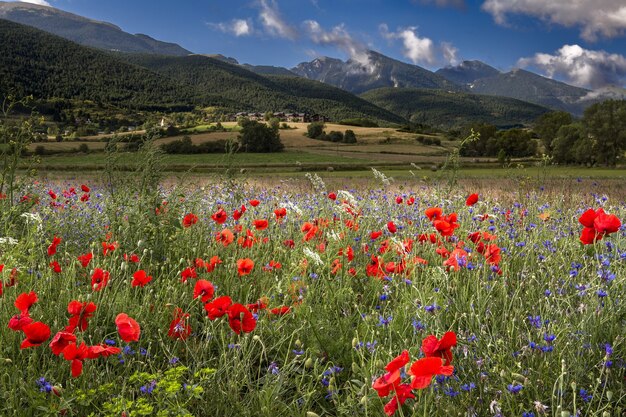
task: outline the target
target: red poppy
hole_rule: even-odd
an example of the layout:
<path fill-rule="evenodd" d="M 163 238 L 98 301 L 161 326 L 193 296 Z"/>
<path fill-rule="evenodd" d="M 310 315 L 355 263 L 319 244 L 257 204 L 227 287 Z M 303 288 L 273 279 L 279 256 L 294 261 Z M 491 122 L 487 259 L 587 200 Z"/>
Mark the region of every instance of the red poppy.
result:
<path fill-rule="evenodd" d="M 432 207 L 425 210 L 425 214 L 428 218 L 431 221 L 439 219 L 442 215 L 443 214 L 443 210 L 441 208 L 437 207 Z"/>
<path fill-rule="evenodd" d="M 88 194 L 84 194 L 80 197 L 80 201 L 82 202 L 86 202 L 89 201 L 90 197 L 90 195 Z"/>
<path fill-rule="evenodd" d="M 200 279 L 195 283 L 193 298 L 195 299 L 201 297 L 202 303 L 206 303 L 212 299 L 214 295 L 214 287 L 212 283 L 204 279 Z"/>
<path fill-rule="evenodd" d="M 260 203 L 260 201 L 256 199 L 251 199 L 253 200 L 249 200 L 249 204 L 253 207 L 257 207 Z"/>
<path fill-rule="evenodd" d="M 53 256 L 57 251 L 57 247 L 62 241 L 62 239 L 56 236 L 55 235 L 52 242 L 48 247 L 47 252 L 48 256 Z"/>
<path fill-rule="evenodd" d="M 592 210 L 594 209 L 589 209 L 582 214 L 578 219 L 581 224 L 586 227 L 593 228 L 594 228 L 594 221 L 597 216 L 604 213 L 604 211 L 602 208 L 598 208 L 597 211 Z"/>
<path fill-rule="evenodd" d="M 9 328 L 14 331 L 23 331 L 24 327 L 32 323 L 33 323 L 33 319 L 27 314 L 19 314 L 14 316 L 9 320 L 8 327 Z"/>
<path fill-rule="evenodd" d="M 87 358 L 91 359 L 95 359 L 101 357 L 106 357 L 117 354 L 121 353 L 121 349 L 118 347 L 109 346 L 104 344 L 99 345 L 88 346 L 88 351 Z"/>
<path fill-rule="evenodd" d="M 411 198 L 407 199 L 406 204 L 409 206 L 413 205 L 415 201 L 415 197 L 409 197 Z"/>
<path fill-rule="evenodd" d="M 373 240 L 375 240 L 383 234 L 383 232 L 381 231 L 373 231 L 372 233 L 371 231 L 370 238 Z"/>
<path fill-rule="evenodd" d="M 214 320 L 223 316 L 228 312 L 228 308 L 231 306 L 232 302 L 231 298 L 227 296 L 222 296 L 217 298 L 211 302 L 207 303 L 204 307 L 210 320 Z"/>
<path fill-rule="evenodd" d="M 452 354 L 451 349 L 457 345 L 457 340 L 455 332 L 446 332 L 440 341 L 435 335 L 429 335 L 423 340 L 421 349 L 426 357 L 440 357 L 445 359 L 446 365 L 450 365 L 452 362 Z"/>
<path fill-rule="evenodd" d="M 397 230 L 397 228 L 393 221 L 389 221 L 387 224 L 388 231 L 393 234 L 395 234 Z"/>
<path fill-rule="evenodd" d="M 397 196 L 395 200 L 397 204 L 402 204 L 403 202 L 403 198 L 401 196 Z"/>
<path fill-rule="evenodd" d="M 621 227 L 621 223 L 620 219 L 616 216 L 611 214 L 601 213 L 594 220 L 593 224 L 596 231 L 601 234 L 609 234 L 617 232 Z"/>
<path fill-rule="evenodd" d="M 109 272 L 104 270 L 100 268 L 96 268 L 93 273 L 91 279 L 91 283 L 93 291 L 99 291 L 103 289 L 108 283 L 110 276 Z"/>
<path fill-rule="evenodd" d="M 128 262 L 137 263 L 141 262 L 140 261 L 140 259 L 138 255 L 133 253 L 129 256 L 125 252 L 124 256 L 124 260 Z"/>
<path fill-rule="evenodd" d="M 57 198 L 57 194 L 51 190 L 49 190 L 48 193 L 51 198 L 51 199 L 56 200 Z"/>
<path fill-rule="evenodd" d="M 78 346 L 74 343 L 69 344 L 63 351 L 63 355 L 66 360 L 71 361 L 71 375 L 75 378 L 81 375 L 83 368 L 83 361 L 88 358 L 89 350 L 86 344 L 83 342 Z"/>
<path fill-rule="evenodd" d="M 390 401 L 384 406 L 384 411 L 387 416 L 391 416 L 397 411 L 398 407 L 405 404 L 408 399 L 415 399 L 415 396 L 412 392 L 412 387 L 408 384 L 399 384 L 395 389 L 394 395 Z"/>
<path fill-rule="evenodd" d="M 93 255 L 91 252 L 89 253 L 78 256 L 77 260 L 81 263 L 82 267 L 87 267 L 91 261 L 93 257 Z"/>
<path fill-rule="evenodd" d="M 181 280 L 184 284 L 189 278 L 197 278 L 197 273 L 195 268 L 193 267 L 188 267 L 181 271 Z"/>
<path fill-rule="evenodd" d="M 478 194 L 474 193 L 470 195 L 469 195 L 466 200 L 466 206 L 472 206 L 476 204 L 477 203 L 479 198 Z"/>
<path fill-rule="evenodd" d="M 271 315 L 282 316 L 288 314 L 290 311 L 291 313 L 291 308 L 288 306 L 283 306 L 275 308 L 269 310 L 271 314 Z"/>
<path fill-rule="evenodd" d="M 432 382 L 432 378 L 436 375 L 441 375 L 448 376 L 452 375 L 454 369 L 453 366 L 443 366 L 443 360 L 439 357 L 426 357 L 418 360 L 412 364 L 407 374 L 414 376 L 411 385 L 412 389 L 423 389 L 429 386 Z"/>
<path fill-rule="evenodd" d="M 88 320 L 92 317 L 94 312 L 97 310 L 97 306 L 92 302 L 81 302 L 74 300 L 68 304 L 68 312 L 71 316 L 68 325 L 64 331 L 73 332 L 77 328 L 81 331 L 85 331 L 88 327 Z"/>
<path fill-rule="evenodd" d="M 55 273 L 61 273 L 61 267 L 57 261 L 54 261 L 49 264 L 49 265 Z"/>
<path fill-rule="evenodd" d="M 84 184 L 83 183 L 80 187 L 83 192 L 88 193 L 90 192 L 90 188 L 86 185 Z"/>
<path fill-rule="evenodd" d="M 242 331 L 245 333 L 250 333 L 255 329 L 256 325 L 256 321 L 253 316 L 251 312 L 241 304 L 237 303 L 230 306 L 228 310 L 229 325 L 234 332 L 239 335 Z"/>
<path fill-rule="evenodd" d="M 337 197 L 336 193 L 332 192 L 328 194 L 328 198 L 334 201 Z"/>
<path fill-rule="evenodd" d="M 207 272 L 213 272 L 217 265 L 222 264 L 222 260 L 217 256 L 213 256 L 208 263 L 205 264 L 205 265 Z"/>
<path fill-rule="evenodd" d="M 580 240 L 584 245 L 591 244 L 592 244 L 603 239 L 603 235 L 599 233 L 592 227 L 584 227 L 582 231 L 581 232 Z"/>
<path fill-rule="evenodd" d="M 400 374 L 401 370 L 410 360 L 408 351 L 404 350 L 403 352 L 388 363 L 384 369 L 388 372 L 380 377 L 373 383 L 373 387 L 381 398 L 386 396 L 400 384 L 401 376 Z"/>
<path fill-rule="evenodd" d="M 238 273 L 240 277 L 241 276 L 247 275 L 251 273 L 254 267 L 254 263 L 251 259 L 247 258 L 244 259 L 239 259 L 237 262 Z"/>
<path fill-rule="evenodd" d="M 285 217 L 287 213 L 286 208 L 282 207 L 284 208 L 279 208 L 273 211 L 277 220 L 279 220 Z"/>
<path fill-rule="evenodd" d="M 72 333 L 64 331 L 61 331 L 56 333 L 49 345 L 53 353 L 53 354 L 57 356 L 61 354 L 64 349 L 71 343 L 76 343 L 77 337 Z"/>
<path fill-rule="evenodd" d="M 188 324 L 189 314 L 183 312 L 180 308 L 176 308 L 174 314 L 174 318 L 171 323 L 169 328 L 168 335 L 170 338 L 184 340 L 191 334 L 192 330 Z"/>
<path fill-rule="evenodd" d="M 234 220 L 239 220 L 243 215 L 246 211 L 246 208 L 243 204 L 240 209 L 233 212 L 233 216 Z"/>
<path fill-rule="evenodd" d="M 211 216 L 214 221 L 219 224 L 221 224 L 225 223 L 228 217 L 227 213 L 221 208 Z"/>
<path fill-rule="evenodd" d="M 490 244 L 485 247 L 485 250 L 483 254 L 484 255 L 487 262 L 491 265 L 499 265 L 501 258 L 501 248 L 499 247 L 495 244 Z"/>
<path fill-rule="evenodd" d="M 102 242 L 103 254 L 103 256 L 106 256 L 112 252 L 117 248 L 117 242 L 110 243 L 105 241 L 106 242 Z"/>
<path fill-rule="evenodd" d="M 41 322 L 34 322 L 23 327 L 23 331 L 26 337 L 21 344 L 20 348 L 23 349 L 31 347 L 39 346 L 44 342 L 49 339 L 51 334 L 49 326 Z"/>
<path fill-rule="evenodd" d="M 143 270 L 137 270 L 133 275 L 133 279 L 131 283 L 132 288 L 133 287 L 143 287 L 147 284 L 152 280 L 152 276 L 147 275 L 147 273 Z"/>
<path fill-rule="evenodd" d="M 198 216 L 192 213 L 188 213 L 188 214 L 184 216 L 182 223 L 183 227 L 188 228 L 197 223 L 198 221 Z"/>
<path fill-rule="evenodd" d="M 269 222 L 265 219 L 256 219 L 258 220 L 254 220 L 253 223 L 254 227 L 258 230 L 265 230 L 268 226 Z"/>
<path fill-rule="evenodd" d="M 30 291 L 32 292 L 27 293 L 23 293 L 19 295 L 16 299 L 14 304 L 17 309 L 24 315 L 28 315 L 30 307 L 38 301 L 37 293 Z"/>
<path fill-rule="evenodd" d="M 116 316 L 115 322 L 119 334 L 123 341 L 127 342 L 138 341 L 140 337 L 141 330 L 139 324 L 125 313 L 121 313 Z"/>

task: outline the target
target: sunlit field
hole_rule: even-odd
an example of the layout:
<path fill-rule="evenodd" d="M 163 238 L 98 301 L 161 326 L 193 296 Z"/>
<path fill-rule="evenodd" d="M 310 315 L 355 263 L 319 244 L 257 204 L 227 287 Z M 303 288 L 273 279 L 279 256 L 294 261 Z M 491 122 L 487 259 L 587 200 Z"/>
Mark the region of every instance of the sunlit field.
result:
<path fill-rule="evenodd" d="M 626 218 L 626 194 L 620 178 L 542 177 L 540 172 L 495 180 L 486 173 L 456 182 L 421 170 L 393 179 L 375 170 L 351 178 L 305 174 L 292 179 L 272 177 L 161 177 L 148 169 L 131 173 L 23 179 L 22 184 L 0 193 L 0 387 L 0 414 L 8 416 L 336 416 L 622 416 L 626 409 L 626 309 L 625 305 L 626 239 L 620 220 Z"/>

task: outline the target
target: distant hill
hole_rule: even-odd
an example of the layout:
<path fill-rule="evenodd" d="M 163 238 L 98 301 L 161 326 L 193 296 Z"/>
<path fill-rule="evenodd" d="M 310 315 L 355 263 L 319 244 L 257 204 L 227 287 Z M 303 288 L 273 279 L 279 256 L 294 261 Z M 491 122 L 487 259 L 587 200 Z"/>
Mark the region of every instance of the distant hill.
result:
<path fill-rule="evenodd" d="M 425 124 L 441 128 L 450 128 L 459 127 L 476 122 L 490 123 L 502 127 L 509 127 L 515 125 L 528 125 L 541 115 L 549 111 L 547 108 L 515 99 L 457 92 L 447 92 L 429 89 L 391 88 L 383 88 L 363 93 L 361 97 L 379 106 L 406 118 L 413 122 Z"/>
<path fill-rule="evenodd" d="M 480 61 L 475 60 L 471 61 L 464 61 L 460 64 L 456 66 L 451 66 L 439 69 L 435 73 L 455 83 L 462 85 L 470 84 L 471 83 L 478 79 L 490 77 L 500 74 L 500 71 Z"/>
<path fill-rule="evenodd" d="M 296 74 L 289 70 L 283 67 L 272 66 L 266 65 L 262 65 L 240 64 L 237 59 L 219 54 L 210 54 L 206 55 L 203 55 L 212 58 L 231 64 L 236 65 L 240 65 L 246 69 L 257 74 L 262 75 L 279 75 L 296 76 Z"/>
<path fill-rule="evenodd" d="M 32 95 L 39 99 L 61 98 L 83 100 L 140 108 L 171 108 L 181 105 L 188 106 L 201 103 L 208 100 L 190 87 L 143 68 L 122 62 L 105 52 L 95 49 L 82 46 L 62 38 L 31 27 L 0 19 L 0 71 L 0 95 L 5 96 L 10 92 L 18 96 Z"/>
<path fill-rule="evenodd" d="M 93 20 L 57 9 L 56 8 L 21 2 L 6 2 L 0 1 L 0 18 L 23 24 L 37 28 L 83 45 L 108 50 L 137 53 L 150 53 L 166 55 L 184 56 L 192 53 L 174 43 L 162 42 L 143 34 L 132 35 L 123 31 L 118 27 L 110 23 Z"/>
<path fill-rule="evenodd" d="M 144 67 L 186 85 L 191 85 L 195 90 L 218 93 L 223 98 L 238 103 L 238 110 L 263 111 L 286 111 L 320 113 L 334 120 L 359 117 L 370 118 L 386 122 L 399 123 L 404 122 L 403 118 L 379 107 L 343 90 L 317 82 L 294 76 L 262 76 L 249 71 L 242 66 L 229 63 L 223 60 L 201 55 L 193 55 L 185 57 L 172 57 L 128 54 L 123 57 L 127 62 Z"/>
<path fill-rule="evenodd" d="M 434 73 L 423 68 L 393 59 L 374 51 L 367 51 L 371 66 L 367 68 L 352 60 L 342 61 L 338 59 L 326 57 L 318 58 L 310 62 L 301 63 L 290 70 L 299 76 L 323 82 L 357 94 L 370 90 L 383 87 L 402 87 L 425 88 L 459 91 L 459 86 Z"/>

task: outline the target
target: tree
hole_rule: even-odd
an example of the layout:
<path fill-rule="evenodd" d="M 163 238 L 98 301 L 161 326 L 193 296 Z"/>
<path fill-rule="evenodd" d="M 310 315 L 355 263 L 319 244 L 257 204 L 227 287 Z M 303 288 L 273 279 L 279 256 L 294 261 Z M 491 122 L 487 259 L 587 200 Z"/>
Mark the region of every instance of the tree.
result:
<path fill-rule="evenodd" d="M 324 130 L 325 124 L 322 122 L 312 122 L 314 123 L 310 123 L 307 127 L 307 136 L 310 138 L 314 139 L 318 138 L 324 134 Z"/>
<path fill-rule="evenodd" d="M 565 164 L 580 162 L 575 153 L 576 148 L 580 147 L 579 141 L 589 141 L 584 132 L 583 126 L 580 124 L 568 124 L 560 127 L 552 143 L 552 150 L 551 155 L 553 158 L 554 162 Z"/>
<path fill-rule="evenodd" d="M 469 137 L 472 131 L 480 136 L 476 140 L 468 141 L 464 143 L 460 150 L 460 156 L 487 156 L 487 145 L 490 139 L 495 138 L 497 133 L 497 128 L 493 125 L 485 123 L 475 123 L 465 127 L 465 128 L 460 131 L 460 137 L 464 138 Z M 495 156 L 497 152 L 490 156 Z"/>
<path fill-rule="evenodd" d="M 550 154 L 552 150 L 552 144 L 555 139 L 560 128 L 565 125 L 569 125 L 573 122 L 571 114 L 563 111 L 553 111 L 542 115 L 535 123 L 534 130 L 539 136 L 544 147 L 545 153 Z"/>
<path fill-rule="evenodd" d="M 344 136 L 342 132 L 338 131 L 331 131 L 327 136 L 327 140 L 337 143 L 339 142 L 343 142 L 344 138 Z"/>
<path fill-rule="evenodd" d="M 621 157 L 626 147 L 626 100 L 607 100 L 603 102 L 594 104 L 585 111 L 583 119 L 583 123 L 594 144 L 595 154 L 598 162 L 606 166 L 612 166 L 616 164 Z"/>
<path fill-rule="evenodd" d="M 281 141 L 278 129 L 274 129 L 266 124 L 253 121 L 246 121 L 242 123 L 242 128 L 238 138 L 241 145 L 241 149 L 245 152 L 265 153 L 268 152 L 279 152 L 283 150 L 284 146 Z"/>
<path fill-rule="evenodd" d="M 345 143 L 357 143 L 357 139 L 355 134 L 353 130 L 346 130 L 344 134 L 344 138 L 343 141 Z"/>

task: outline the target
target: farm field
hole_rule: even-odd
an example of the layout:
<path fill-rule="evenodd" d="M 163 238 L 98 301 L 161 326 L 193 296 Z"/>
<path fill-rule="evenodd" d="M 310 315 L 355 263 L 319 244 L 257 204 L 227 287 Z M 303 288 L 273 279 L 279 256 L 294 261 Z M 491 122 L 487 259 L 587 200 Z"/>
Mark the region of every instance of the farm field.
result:
<path fill-rule="evenodd" d="M 67 173 L 64 177 L 27 179 L 0 200 L 0 281 L 2 285 L 0 320 L 2 382 L 0 415 L 187 415 L 264 416 L 501 415 L 505 416 L 574 415 L 588 416 L 623 415 L 626 405 L 624 318 L 626 236 L 620 220 L 626 217 L 626 194 L 622 179 L 596 171 L 596 178 L 529 175 L 496 179 L 487 170 L 453 184 L 442 178 L 423 179 L 372 172 L 348 178 L 335 173 L 289 177 L 172 176 L 158 180 L 158 173 L 112 176 L 114 182 Z"/>

